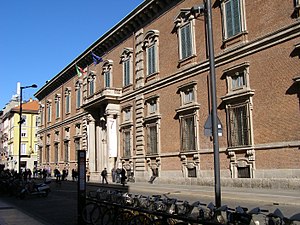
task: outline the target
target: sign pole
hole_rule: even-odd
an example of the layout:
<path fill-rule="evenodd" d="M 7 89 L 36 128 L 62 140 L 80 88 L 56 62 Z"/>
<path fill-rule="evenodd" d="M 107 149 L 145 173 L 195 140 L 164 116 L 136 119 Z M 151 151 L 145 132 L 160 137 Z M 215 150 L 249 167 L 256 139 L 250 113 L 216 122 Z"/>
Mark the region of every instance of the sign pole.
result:
<path fill-rule="evenodd" d="M 78 190 L 77 188 L 78 196 L 78 202 L 77 206 L 78 210 L 78 225 L 82 225 L 85 224 L 82 217 L 82 211 L 85 205 L 86 201 L 86 151 L 84 150 L 78 150 L 77 155 L 78 153 Z"/>
<path fill-rule="evenodd" d="M 220 207 L 221 205 L 221 196 L 220 173 L 220 168 L 219 151 L 218 128 L 217 106 L 216 87 L 215 63 L 214 54 L 213 34 L 212 23 L 212 17 L 211 0 L 206 0 L 206 14 L 207 30 L 208 42 L 209 52 L 210 72 L 211 80 L 210 84 L 211 84 L 211 95 L 212 117 L 212 128 L 213 138 L 214 160 L 214 165 L 215 187 L 215 201 L 216 207 Z"/>

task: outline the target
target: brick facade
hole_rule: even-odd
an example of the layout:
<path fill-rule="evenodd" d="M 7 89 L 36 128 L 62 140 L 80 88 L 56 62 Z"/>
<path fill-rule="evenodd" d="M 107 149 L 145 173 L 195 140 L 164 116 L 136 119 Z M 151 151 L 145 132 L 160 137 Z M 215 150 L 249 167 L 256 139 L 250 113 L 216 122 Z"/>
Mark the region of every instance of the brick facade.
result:
<path fill-rule="evenodd" d="M 115 29 L 105 34 L 44 86 L 35 95 L 40 101 L 43 116 L 39 133 L 41 161 L 39 166 L 46 166 L 72 169 L 76 167 L 76 148 L 86 150 L 88 154 L 88 162 L 91 179 L 98 180 L 100 171 L 105 167 L 111 169 L 122 165 L 135 174 L 137 180 L 147 180 L 151 174 L 151 168 L 158 168 L 160 179 L 156 182 L 181 182 L 187 179 L 212 179 L 214 166 L 213 157 L 213 144 L 211 138 L 204 135 L 204 127 L 210 111 L 209 66 L 206 46 L 204 14 L 190 9 L 200 3 L 194 0 L 178 1 L 158 0 L 146 0 L 116 25 Z M 300 23 L 292 1 L 250 1 L 246 0 L 234 1 L 239 3 L 240 29 L 235 35 L 230 36 L 230 23 L 225 24 L 225 14 L 229 22 L 228 8 L 233 1 L 213 1 L 213 24 L 215 55 L 218 116 L 223 126 L 223 134 L 219 139 L 221 178 L 228 179 L 241 177 L 258 178 L 300 178 L 300 160 L 299 151 L 300 143 L 299 82 L 296 78 L 299 74 Z M 182 45 L 184 36 L 182 32 L 187 23 L 190 30 L 184 40 L 192 39 L 190 52 L 184 52 L 188 47 Z M 82 96 L 81 107 L 76 108 L 76 84 L 81 84 Z M 65 99 L 66 89 L 70 91 L 71 97 L 70 113 L 65 112 Z M 91 50 L 104 58 L 102 63 L 94 65 L 90 55 Z M 124 68 L 127 58 L 129 63 L 129 85 L 124 86 Z M 60 118 L 55 116 L 55 96 L 60 96 Z M 86 73 L 78 77 L 75 70 L 75 64 L 85 69 Z M 109 87 L 105 86 L 105 71 L 109 71 L 111 78 Z M 47 122 L 47 105 L 51 101 L 51 121 Z M 68 143 L 68 160 L 64 160 L 66 143 Z M 55 160 L 55 143 L 61 155 Z M 154 61 L 150 61 L 150 50 L 154 52 Z M 90 83 L 94 82 L 94 92 L 90 93 Z M 151 65 L 155 73 L 147 74 Z M 46 151 L 50 151 L 50 158 L 46 157 Z M 187 58 L 183 54 L 190 54 Z"/>

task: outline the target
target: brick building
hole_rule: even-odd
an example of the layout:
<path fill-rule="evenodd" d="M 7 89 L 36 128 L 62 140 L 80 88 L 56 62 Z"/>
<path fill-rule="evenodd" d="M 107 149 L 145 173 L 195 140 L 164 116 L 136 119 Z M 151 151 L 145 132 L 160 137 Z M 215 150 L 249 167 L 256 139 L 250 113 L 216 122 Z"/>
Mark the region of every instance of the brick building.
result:
<path fill-rule="evenodd" d="M 205 13 L 197 7 L 201 2 L 194 0 L 146 0 L 88 48 L 42 87 L 35 95 L 40 101 L 40 122 L 39 137 L 40 167 L 65 168 L 71 169 L 76 167 L 76 150 L 82 149 L 87 151 L 88 165 L 92 180 L 99 180 L 100 171 L 105 167 L 109 170 L 123 165 L 129 172 L 133 172 L 137 180 L 147 180 L 151 174 L 151 169 L 157 169 L 159 176 L 158 182 L 211 183 L 213 175 L 213 143 L 211 137 L 205 135 L 204 128 L 211 109 L 210 102 L 210 82 L 205 19 Z M 223 127 L 222 134 L 219 138 L 221 182 L 233 183 L 237 181 L 258 182 L 262 185 L 265 180 L 300 178 L 300 151 L 299 72 L 300 28 L 298 0 L 277 1 L 271 0 L 258 1 L 240 0 L 215 0 L 212 7 L 217 94 L 218 116 Z M 101 63 L 93 63 L 92 53 L 103 58 Z"/>

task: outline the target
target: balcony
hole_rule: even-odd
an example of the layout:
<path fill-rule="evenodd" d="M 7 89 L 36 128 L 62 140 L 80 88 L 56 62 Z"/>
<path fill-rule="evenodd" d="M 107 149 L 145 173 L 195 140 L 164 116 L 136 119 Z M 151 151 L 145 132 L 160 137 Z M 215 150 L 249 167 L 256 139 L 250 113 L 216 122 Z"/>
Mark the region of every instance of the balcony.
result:
<path fill-rule="evenodd" d="M 106 88 L 99 91 L 94 94 L 84 98 L 82 107 L 86 109 L 93 108 L 97 106 L 109 103 L 118 103 L 119 101 L 119 99 L 122 95 L 122 89 L 120 88 Z"/>

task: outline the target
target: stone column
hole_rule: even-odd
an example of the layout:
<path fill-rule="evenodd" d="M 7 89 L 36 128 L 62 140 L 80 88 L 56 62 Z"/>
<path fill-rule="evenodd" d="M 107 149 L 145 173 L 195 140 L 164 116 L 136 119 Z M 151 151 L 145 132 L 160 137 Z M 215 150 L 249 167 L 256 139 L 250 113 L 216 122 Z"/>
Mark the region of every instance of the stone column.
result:
<path fill-rule="evenodd" d="M 96 144 L 95 126 L 95 119 L 91 116 L 89 116 L 88 133 L 88 144 L 89 162 L 89 168 L 91 173 L 95 172 L 96 170 L 95 154 L 96 149 L 95 142 Z"/>

